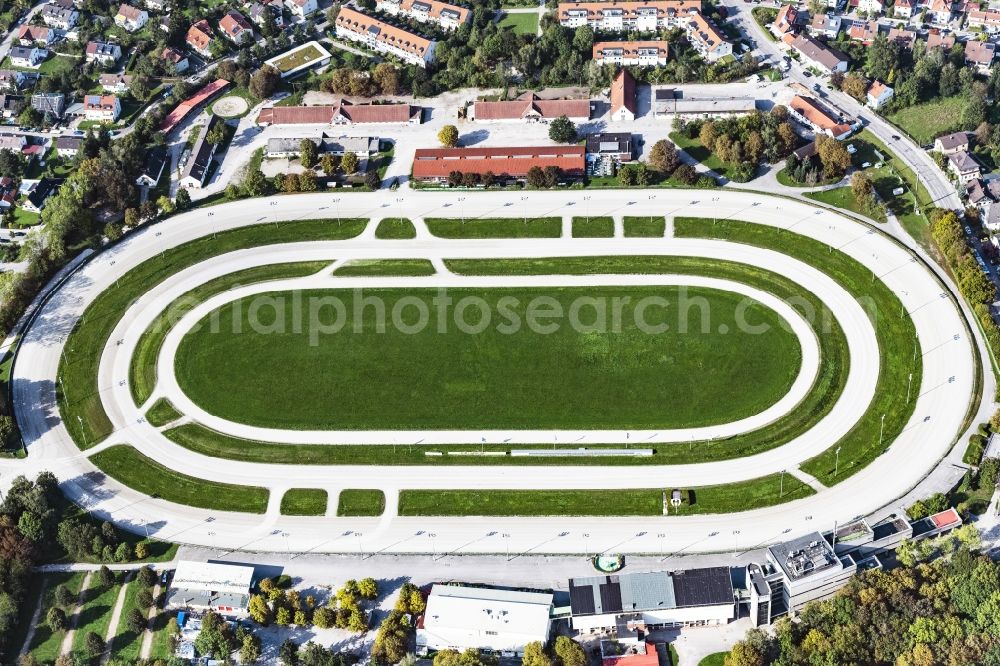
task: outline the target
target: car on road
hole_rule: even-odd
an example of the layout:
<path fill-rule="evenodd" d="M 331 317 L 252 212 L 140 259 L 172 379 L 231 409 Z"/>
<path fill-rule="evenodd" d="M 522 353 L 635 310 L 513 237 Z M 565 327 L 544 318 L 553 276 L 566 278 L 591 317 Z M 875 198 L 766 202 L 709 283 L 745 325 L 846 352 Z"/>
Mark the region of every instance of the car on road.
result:
<path fill-rule="evenodd" d="M 901 137 L 898 135 L 892 134 L 894 135 L 891 135 L 892 140 L 900 140 Z"/>
<path fill-rule="evenodd" d="M 806 69 L 803 73 L 803 74 L 806 78 L 810 78 L 812 77 L 812 73 L 807 70 Z"/>

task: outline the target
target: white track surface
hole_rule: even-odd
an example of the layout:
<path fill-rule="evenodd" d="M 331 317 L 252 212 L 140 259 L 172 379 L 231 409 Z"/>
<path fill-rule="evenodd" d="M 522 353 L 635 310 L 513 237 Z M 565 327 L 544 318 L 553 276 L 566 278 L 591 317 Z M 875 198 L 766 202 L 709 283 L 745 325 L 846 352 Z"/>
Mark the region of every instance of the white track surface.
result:
<path fill-rule="evenodd" d="M 184 214 L 137 234 L 93 260 L 54 295 L 24 337 L 13 380 L 14 401 L 30 456 L 25 461 L 0 461 L 4 482 L 14 474 L 52 469 L 75 501 L 127 528 L 177 541 L 231 549 L 351 552 L 586 552 L 657 552 L 664 544 L 669 552 L 696 552 L 746 548 L 867 514 L 905 494 L 947 453 L 960 430 L 973 392 L 976 360 L 959 312 L 927 268 L 886 237 L 844 217 L 797 202 L 740 192 L 608 191 L 581 195 L 575 192 L 481 193 L 466 197 L 415 192 L 296 196 L 238 202 Z M 68 435 L 55 408 L 54 381 L 67 334 L 88 303 L 126 271 L 168 247 L 222 229 L 275 220 L 317 217 L 505 217 L 524 216 L 640 215 L 732 218 L 787 228 L 827 243 L 863 263 L 899 295 L 917 328 L 924 369 L 914 416 L 884 455 L 840 484 L 799 501 L 738 514 L 651 518 L 403 518 L 393 514 L 398 490 L 409 488 L 607 488 L 699 486 L 749 479 L 784 469 L 801 477 L 795 465 L 830 446 L 869 402 L 878 361 L 871 328 L 855 303 L 842 302 L 846 294 L 819 272 L 779 253 L 715 241 L 666 239 L 440 240 L 422 233 L 413 241 L 375 240 L 373 222 L 358 239 L 236 252 L 166 280 L 159 297 L 129 311 L 108 347 L 133 347 L 143 328 L 138 320 L 172 301 L 168 291 L 196 274 L 194 285 L 243 267 L 292 260 L 409 257 L 439 258 L 657 254 L 690 254 L 744 261 L 779 272 L 819 295 L 835 312 L 851 343 L 851 382 L 829 416 L 798 440 L 752 457 L 728 461 L 659 467 L 335 466 L 262 465 L 202 457 L 174 444 L 141 420 L 128 392 L 126 350 L 104 355 L 98 385 L 116 432 L 97 448 L 81 453 Z M 86 455 L 124 441 L 164 464 L 190 475 L 227 482 L 268 486 L 272 501 L 265 516 L 207 511 L 148 498 L 96 473 Z M 382 488 L 390 511 L 379 519 L 282 517 L 277 510 L 284 490 L 291 487 L 321 487 L 331 491 L 330 508 L 335 511 L 337 491 L 346 488 Z M 183 400 L 162 373 L 158 392 Z M 529 284 L 544 285 L 547 276 L 537 276 Z M 568 442 L 563 432 L 547 433 Z"/>

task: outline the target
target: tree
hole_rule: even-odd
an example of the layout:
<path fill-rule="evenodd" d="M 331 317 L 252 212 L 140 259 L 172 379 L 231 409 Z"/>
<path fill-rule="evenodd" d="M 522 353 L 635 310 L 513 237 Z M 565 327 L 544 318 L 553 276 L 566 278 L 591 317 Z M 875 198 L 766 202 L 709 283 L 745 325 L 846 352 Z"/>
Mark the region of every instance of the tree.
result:
<path fill-rule="evenodd" d="M 240 663 L 246 665 L 255 664 L 260 659 L 262 652 L 261 639 L 251 633 L 243 637 L 240 652 Z"/>
<path fill-rule="evenodd" d="M 67 629 L 68 625 L 66 614 L 61 608 L 53 607 L 47 612 L 46 619 L 46 624 L 50 631 L 54 633 L 58 633 Z"/>
<path fill-rule="evenodd" d="M 336 612 L 327 607 L 321 607 L 315 609 L 313 613 L 313 623 L 317 628 L 322 629 L 330 628 L 336 625 Z"/>
<path fill-rule="evenodd" d="M 138 607 L 142 609 L 148 609 L 153 603 L 153 598 L 151 590 L 149 587 L 143 587 L 138 592 L 136 596 L 136 602 Z"/>
<path fill-rule="evenodd" d="M 148 565 L 140 568 L 137 574 L 137 579 L 140 584 L 145 587 L 152 587 L 156 582 L 156 574 Z M 137 555 L 138 557 L 139 546 L 141 545 L 145 548 L 144 542 L 139 542 L 136 546 Z"/>
<path fill-rule="evenodd" d="M 845 76 L 842 85 L 842 91 L 860 101 L 864 101 L 867 95 L 868 83 L 867 78 L 856 72 L 851 72 Z"/>
<path fill-rule="evenodd" d="M 322 172 L 327 176 L 334 176 L 338 167 L 338 160 L 336 156 L 331 153 L 324 153 L 320 159 L 320 164 Z"/>
<path fill-rule="evenodd" d="M 381 185 L 381 179 L 380 179 L 377 171 L 372 170 L 365 173 L 365 186 L 372 190 L 378 189 Z"/>
<path fill-rule="evenodd" d="M 363 598 L 372 600 L 378 597 L 378 586 L 376 581 L 370 576 L 359 581 L 358 586 L 359 595 Z"/>
<path fill-rule="evenodd" d="M 132 557 L 132 548 L 128 543 L 122 542 L 115 548 L 115 562 L 122 563 L 129 561 Z"/>
<path fill-rule="evenodd" d="M 347 152 L 341 159 L 341 168 L 345 175 L 351 175 L 357 172 L 359 165 L 359 159 L 355 153 L 351 152 Z"/>
<path fill-rule="evenodd" d="M 144 631 L 147 625 L 147 619 L 142 612 L 137 608 L 132 608 L 126 616 L 125 621 L 125 625 L 128 630 L 134 634 L 138 634 Z"/>
<path fill-rule="evenodd" d="M 631 165 L 623 165 L 618 172 L 618 180 L 620 185 L 624 187 L 630 187 L 636 185 L 636 169 Z"/>
<path fill-rule="evenodd" d="M 257 623 L 263 626 L 269 625 L 271 621 L 271 610 L 263 596 L 256 594 L 251 596 L 248 608 L 248 612 L 251 618 Z"/>
<path fill-rule="evenodd" d="M 225 141 L 226 129 L 226 124 L 223 122 L 216 122 L 207 133 L 205 138 L 207 142 L 217 146 Z"/>
<path fill-rule="evenodd" d="M 581 645 L 567 636 L 558 636 L 555 641 L 554 646 L 554 652 L 563 666 L 586 666 L 588 662 L 586 654 Z"/>
<path fill-rule="evenodd" d="M 190 195 L 186 188 L 179 188 L 175 196 L 174 201 L 175 208 L 178 210 L 184 210 L 189 207 L 191 202 Z"/>
<path fill-rule="evenodd" d="M 563 115 L 551 121 L 549 128 L 549 138 L 558 143 L 574 143 L 577 139 L 577 129 L 573 122 L 569 120 L 567 116 Z"/>
<path fill-rule="evenodd" d="M 439 132 L 437 136 L 438 140 L 442 146 L 449 148 L 453 148 L 457 146 L 459 141 L 459 133 L 457 127 L 453 125 L 445 125 Z"/>
<path fill-rule="evenodd" d="M 174 204 L 167 195 L 162 195 L 157 199 L 156 204 L 157 208 L 164 214 L 169 214 L 173 212 L 174 208 Z"/>
<path fill-rule="evenodd" d="M 719 135 L 715 123 L 712 121 L 705 121 L 701 126 L 699 133 L 699 141 L 708 151 L 715 151 L 715 141 Z"/>
<path fill-rule="evenodd" d="M 826 177 L 830 179 L 840 179 L 851 165 L 851 157 L 843 143 L 825 135 L 820 135 L 816 137 L 817 151 Z"/>
<path fill-rule="evenodd" d="M 649 161 L 649 165 L 666 176 L 671 175 L 680 163 L 679 154 L 674 144 L 667 140 L 658 140 L 653 146 L 650 152 Z"/>
<path fill-rule="evenodd" d="M 307 169 L 311 169 L 316 165 L 318 158 L 318 150 L 316 144 L 311 140 L 307 138 L 303 138 L 300 142 L 300 162 L 303 167 Z"/>
<path fill-rule="evenodd" d="M 693 185 L 698 179 L 698 174 L 693 166 L 686 164 L 681 164 L 675 169 L 673 176 L 680 182 L 687 185 Z"/>
<path fill-rule="evenodd" d="M 526 182 L 529 187 L 536 188 L 541 188 L 545 186 L 545 180 L 544 171 L 539 166 L 532 166 L 528 171 L 526 175 Z"/>
<path fill-rule="evenodd" d="M 299 649 L 298 644 L 290 639 L 286 639 L 281 645 L 278 653 L 279 659 L 284 666 L 296 666 L 298 663 L 298 653 Z"/>
<path fill-rule="evenodd" d="M 86 652 L 91 658 L 95 658 L 101 655 L 104 651 L 106 646 L 103 638 L 94 632 L 90 632 L 86 635 L 85 642 Z"/>
<path fill-rule="evenodd" d="M 525 645 L 522 660 L 522 666 L 553 666 L 553 660 L 545 653 L 544 648 L 541 642 L 535 641 Z"/>
<path fill-rule="evenodd" d="M 318 190 L 318 185 L 316 177 L 314 173 L 310 171 L 308 171 L 298 174 L 297 180 L 298 184 L 298 191 L 303 192 L 312 192 Z"/>
<path fill-rule="evenodd" d="M 59 585 L 55 591 L 55 599 L 57 606 L 66 607 L 75 602 L 76 598 L 65 585 Z"/>
<path fill-rule="evenodd" d="M 278 625 L 285 626 L 290 625 L 292 620 L 292 615 L 290 610 L 285 607 L 281 607 L 276 610 L 275 617 L 275 621 Z"/>
<path fill-rule="evenodd" d="M 252 95 L 259 99 L 266 99 L 272 95 L 279 84 L 281 80 L 280 72 L 275 68 L 269 65 L 264 65 L 251 76 L 249 84 L 249 90 Z"/>
<path fill-rule="evenodd" d="M 106 565 L 102 565 L 97 573 L 97 583 L 100 587 L 105 588 L 110 587 L 115 581 L 115 577 L 111 570 Z"/>

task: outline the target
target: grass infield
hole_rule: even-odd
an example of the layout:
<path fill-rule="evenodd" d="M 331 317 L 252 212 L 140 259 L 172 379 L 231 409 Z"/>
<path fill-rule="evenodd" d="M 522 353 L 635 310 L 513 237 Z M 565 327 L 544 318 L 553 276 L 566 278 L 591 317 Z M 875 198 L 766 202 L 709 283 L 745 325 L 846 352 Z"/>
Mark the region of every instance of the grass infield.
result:
<path fill-rule="evenodd" d="M 104 473 L 139 492 L 172 502 L 205 509 L 263 514 L 266 510 L 269 492 L 267 488 L 220 483 L 193 477 L 174 471 L 143 455 L 128 445 L 115 445 L 91 456 L 89 460 Z"/>
<path fill-rule="evenodd" d="M 657 237 L 662 238 L 665 234 L 666 223 L 664 217 L 623 217 L 623 231 L 625 237 Z"/>
<path fill-rule="evenodd" d="M 220 232 L 166 250 L 160 255 L 144 262 L 124 275 L 116 286 L 100 294 L 89 306 L 70 334 L 60 363 L 57 399 L 63 422 L 78 446 L 85 449 L 95 445 L 112 432 L 112 425 L 102 405 L 97 380 L 100 359 L 111 332 L 128 306 L 161 281 L 185 268 L 229 251 L 266 245 L 308 240 L 336 240 L 354 237 L 362 232 L 368 221 L 353 219 L 290 220 L 274 224 L 261 224 Z"/>
<path fill-rule="evenodd" d="M 310 488 L 294 488 L 286 491 L 281 500 L 280 511 L 282 515 L 303 516 L 318 516 L 325 515 L 327 509 L 328 495 L 327 490 Z"/>
<path fill-rule="evenodd" d="M 156 427 L 160 427 L 177 420 L 183 416 L 167 398 L 160 398 L 154 403 L 146 413 L 145 418 L 152 425 Z"/>
<path fill-rule="evenodd" d="M 910 399 L 906 400 L 910 372 L 914 386 L 921 386 L 922 356 L 918 349 L 914 325 L 908 314 L 901 314 L 901 304 L 898 298 L 881 280 L 873 279 L 869 269 L 844 253 L 830 251 L 829 246 L 805 235 L 767 226 L 732 220 L 713 221 L 699 218 L 676 218 L 674 231 L 678 237 L 714 238 L 763 247 L 780 252 L 823 270 L 863 304 L 875 329 L 880 351 L 879 374 L 874 397 L 867 410 L 846 435 L 823 453 L 803 463 L 800 468 L 828 486 L 857 472 L 883 452 L 901 432 L 913 411 L 919 391 L 909 391 Z M 838 448 L 840 452 L 838 470 L 835 461 Z"/>
<path fill-rule="evenodd" d="M 412 239 L 416 237 L 416 231 L 414 225 L 409 219 L 403 218 L 385 218 L 379 221 L 375 233 L 375 237 L 379 239 L 398 240 Z"/>
<path fill-rule="evenodd" d="M 380 490 L 370 489 L 345 489 L 340 492 L 337 515 L 341 517 L 368 517 L 381 516 L 385 511 L 386 502 L 384 492 Z"/>
<path fill-rule="evenodd" d="M 558 217 L 534 218 L 474 218 L 460 219 L 426 218 L 424 221 L 432 235 L 443 238 L 470 239 L 481 238 L 557 238 L 561 236 L 562 228 L 562 220 Z"/>
<path fill-rule="evenodd" d="M 253 329 L 249 309 L 236 301 L 218 309 L 218 331 L 204 325 L 182 339 L 175 358 L 176 378 L 185 394 L 210 413 L 235 422 L 274 428 L 358 430 L 446 428 L 673 428 L 725 423 L 761 412 L 785 394 L 800 371 L 801 351 L 797 338 L 775 312 L 735 292 L 684 286 L 630 286 L 626 287 L 464 288 L 448 290 L 454 304 L 481 298 L 493 320 L 486 321 L 479 306 L 462 318 L 468 323 L 487 322 L 472 334 L 454 322 L 461 308 L 442 316 L 434 289 L 395 288 L 389 289 L 302 291 L 301 302 L 334 296 L 343 303 L 343 311 L 330 307 L 317 311 L 316 320 L 325 325 L 342 322 L 342 329 L 317 337 L 316 326 L 296 326 L 296 308 L 285 307 L 280 324 L 262 335 Z M 425 324 L 416 331 L 379 320 L 378 307 L 359 303 L 379 297 L 386 313 L 396 311 L 395 303 L 425 302 Z M 577 327 L 568 317 L 545 319 L 552 329 L 544 334 L 531 313 L 534 299 L 548 299 L 546 308 L 569 313 L 582 302 Z M 637 323 L 640 316 L 651 326 L 667 325 L 669 330 L 652 333 Z M 656 297 L 670 304 L 640 309 L 643 299 Z M 392 368 L 380 381 L 372 381 L 372 367 Z M 741 324 L 744 311 L 746 322 L 768 326 L 761 334 Z M 611 309 L 620 309 L 620 322 L 611 323 Z M 733 386 L 752 386 L 754 390 L 733 392 Z"/>
<path fill-rule="evenodd" d="M 334 271 L 333 275 L 341 277 L 418 276 L 434 275 L 436 271 L 430 260 L 424 259 L 378 259 L 376 260 L 354 260 L 339 267 Z"/>
<path fill-rule="evenodd" d="M 572 236 L 575 238 L 610 238 L 614 236 L 614 220 L 610 217 L 574 217 L 572 221 Z"/>

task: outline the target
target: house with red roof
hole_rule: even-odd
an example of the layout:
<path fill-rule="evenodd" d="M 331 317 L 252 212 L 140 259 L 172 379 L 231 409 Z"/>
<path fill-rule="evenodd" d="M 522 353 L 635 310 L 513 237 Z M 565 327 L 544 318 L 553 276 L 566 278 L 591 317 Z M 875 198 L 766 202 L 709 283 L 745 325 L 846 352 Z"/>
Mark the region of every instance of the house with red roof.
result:
<path fill-rule="evenodd" d="M 188 46 L 203 56 L 207 57 L 211 57 L 211 52 L 210 47 L 214 34 L 207 20 L 203 19 L 191 25 L 186 35 L 185 40 Z"/>
<path fill-rule="evenodd" d="M 249 20 L 243 16 L 240 12 L 233 10 L 226 13 L 219 22 L 219 28 L 228 39 L 237 45 L 253 41 L 254 36 L 253 27 Z"/>
<path fill-rule="evenodd" d="M 571 99 L 542 99 L 530 91 L 513 100 L 501 101 L 474 101 L 468 109 L 468 120 L 483 122 L 505 121 L 544 122 L 564 115 L 574 122 L 582 122 L 590 119 L 592 108 L 591 100 Z"/>
<path fill-rule="evenodd" d="M 545 169 L 551 167 L 557 168 L 563 180 L 579 180 L 585 176 L 585 148 L 581 146 L 536 146 L 529 147 L 453 148 L 427 149 L 416 149 L 412 169 L 412 178 L 417 181 L 445 183 L 452 172 L 471 173 L 481 176 L 491 173 L 497 183 L 523 182 L 527 177 L 528 171 L 534 167 Z"/>
<path fill-rule="evenodd" d="M 613 80 L 610 93 L 611 108 L 610 115 L 612 121 L 631 121 L 635 119 L 637 110 L 636 81 L 627 69 L 621 69 Z"/>

